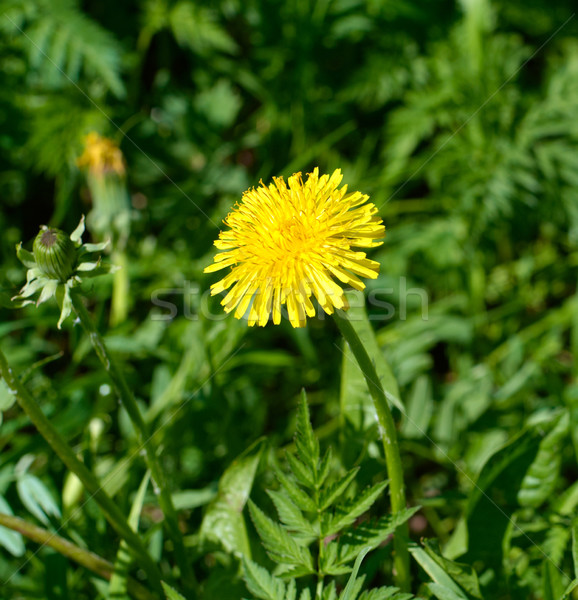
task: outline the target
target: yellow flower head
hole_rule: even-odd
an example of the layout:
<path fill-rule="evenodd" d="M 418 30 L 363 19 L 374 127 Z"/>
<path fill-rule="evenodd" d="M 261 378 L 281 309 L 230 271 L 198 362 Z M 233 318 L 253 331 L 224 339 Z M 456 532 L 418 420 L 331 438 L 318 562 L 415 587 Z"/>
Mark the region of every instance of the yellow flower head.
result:
<path fill-rule="evenodd" d="M 214 245 L 225 252 L 218 253 L 205 273 L 231 267 L 230 272 L 220 281 L 211 286 L 212 296 L 231 288 L 221 303 L 227 313 L 235 309 L 235 318 L 242 318 L 249 307 L 248 324 L 264 326 L 272 313 L 274 324 L 280 324 L 282 305 L 286 305 L 289 320 L 294 327 L 304 327 L 307 318 L 316 315 L 311 295 L 327 313 L 332 314 L 335 309 L 348 309 L 344 291 L 334 278 L 358 290 L 366 288 L 358 276 L 375 279 L 378 275 L 379 263 L 367 258 L 365 252 L 355 251 L 351 247 L 371 248 L 383 243 L 375 240 L 384 237 L 385 229 L 375 204 L 367 203 L 368 196 L 359 192 L 347 193 L 347 186 L 339 187 L 343 175 L 339 169 L 331 175 L 320 175 L 316 167 L 304 183 L 300 172 L 288 177 L 288 186 L 282 177 L 274 178 L 274 183 L 251 189 L 244 193 L 242 200 L 223 222 L 230 228 L 220 233 Z"/>
<path fill-rule="evenodd" d="M 115 142 L 108 138 L 101 136 L 95 132 L 91 132 L 85 138 L 85 149 L 82 155 L 78 159 L 76 164 L 80 167 L 87 167 L 92 175 L 101 176 L 107 173 L 114 173 L 121 176 L 125 175 L 125 165 L 123 156 L 121 151 Z"/>

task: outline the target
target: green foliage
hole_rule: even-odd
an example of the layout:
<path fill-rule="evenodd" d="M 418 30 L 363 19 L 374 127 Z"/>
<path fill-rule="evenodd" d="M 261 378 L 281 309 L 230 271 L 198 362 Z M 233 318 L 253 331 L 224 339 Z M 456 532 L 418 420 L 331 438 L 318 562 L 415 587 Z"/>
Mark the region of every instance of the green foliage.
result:
<path fill-rule="evenodd" d="M 139 504 L 138 531 L 172 593 L 187 596 L 153 485 L 137 494 L 147 473 L 132 428 L 85 336 L 71 318 L 55 331 L 56 303 L 14 310 L 12 301 L 27 277 L 13 249 L 21 240 L 28 251 L 41 223 L 71 230 L 94 206 L 84 173 L 76 166 L 87 132 L 113 137 L 124 154 L 131 230 L 123 251 L 126 317 L 111 324 L 112 278 L 85 285 L 89 308 L 137 398 L 170 483 L 180 528 L 199 584 L 198 599 L 236 600 L 261 593 L 296 600 L 339 600 L 347 586 L 356 600 L 394 597 L 389 536 L 399 524 L 388 513 L 382 481 L 385 468 L 374 411 L 362 374 L 329 319 L 313 319 L 300 331 L 286 325 L 254 330 L 225 314 L 207 289 L 214 280 L 203 274 L 220 222 L 246 189 L 276 175 L 341 168 L 350 189 L 369 194 L 388 228 L 383 246 L 367 254 L 382 265 L 380 275 L 351 303 L 360 335 L 395 408 L 409 505 L 423 507 L 408 520 L 412 546 L 412 593 L 422 598 L 479 598 L 487 598 L 574 600 L 578 583 L 576 536 L 578 429 L 578 194 L 578 25 L 571 0 L 483 0 L 424 2 L 222 0 L 211 4 L 190 0 L 0 0 L 0 347 L 49 419 L 127 517 Z M 0 382 L 0 513 L 14 515 L 117 564 L 119 576 L 110 583 L 12 530 L 0 528 L 1 597 L 93 600 L 117 593 L 135 594 L 130 584 L 147 576 L 138 561 L 126 561 L 122 545 L 83 486 L 60 463 Z M 312 414 L 294 419 L 295 400 L 302 387 L 307 387 Z M 276 561 L 269 558 L 244 506 L 250 494 L 255 504 L 252 512 Z M 323 591 L 316 597 L 321 535 L 325 535 Z M 374 548 L 359 564 L 355 576 L 350 572 L 364 547 Z M 109 237 L 89 228 L 92 243 Z M 262 436 L 274 461 L 268 469 Z M 289 442 L 297 427 L 299 444 Z"/>
<path fill-rule="evenodd" d="M 41 85 L 51 88 L 61 88 L 77 82 L 81 74 L 91 78 L 100 78 L 105 86 L 117 97 L 124 97 L 125 87 L 120 76 L 121 46 L 112 35 L 84 14 L 76 0 L 43 0 L 39 2 L 32 2 L 28 0 L 3 0 L 0 7 L 4 17 L 3 29 L 17 38 L 27 55 L 28 63 L 32 70 L 30 76 L 36 78 Z"/>
<path fill-rule="evenodd" d="M 282 581 L 248 559 L 244 559 L 244 571 L 248 589 L 260 600 L 282 600 L 296 597 L 295 579 L 315 575 L 318 582 L 318 594 L 324 589 L 330 589 L 324 581 L 325 577 L 352 574 L 340 600 L 356 600 L 361 591 L 364 578 L 357 578 L 362 559 L 371 551 L 383 544 L 399 526 L 410 518 L 418 509 L 408 509 L 395 515 L 354 524 L 360 517 L 368 512 L 386 488 L 388 482 L 380 482 L 360 492 L 351 493 L 359 469 L 352 469 L 337 478 L 331 476 L 332 454 L 330 448 L 321 458 L 319 442 L 312 429 L 307 399 L 303 390 L 298 409 L 295 441 L 296 455 L 287 453 L 290 474 L 285 474 L 279 465 L 274 466 L 280 486 L 278 491 L 267 491 L 278 513 L 279 523 L 271 519 L 253 502 L 248 502 L 251 516 L 262 543 L 270 558 L 278 564 L 277 571 L 292 583 L 287 588 Z M 402 596 L 393 596 L 398 600 L 402 600 Z"/>
<path fill-rule="evenodd" d="M 166 595 L 166 599 L 169 600 L 184 600 L 183 596 L 182 596 L 167 584 L 163 581 L 163 588 Z"/>

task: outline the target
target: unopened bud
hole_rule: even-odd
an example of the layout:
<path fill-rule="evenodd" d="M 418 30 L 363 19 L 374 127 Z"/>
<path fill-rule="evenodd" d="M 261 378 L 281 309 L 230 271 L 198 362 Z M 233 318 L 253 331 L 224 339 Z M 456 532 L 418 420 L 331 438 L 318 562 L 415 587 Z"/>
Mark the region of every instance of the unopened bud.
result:
<path fill-rule="evenodd" d="M 55 279 L 62 283 L 66 282 L 73 273 L 77 256 L 77 250 L 74 244 L 68 235 L 58 229 L 42 226 L 41 230 L 34 240 L 33 247 L 33 252 L 37 267 L 40 269 L 45 276 L 51 279 Z"/>

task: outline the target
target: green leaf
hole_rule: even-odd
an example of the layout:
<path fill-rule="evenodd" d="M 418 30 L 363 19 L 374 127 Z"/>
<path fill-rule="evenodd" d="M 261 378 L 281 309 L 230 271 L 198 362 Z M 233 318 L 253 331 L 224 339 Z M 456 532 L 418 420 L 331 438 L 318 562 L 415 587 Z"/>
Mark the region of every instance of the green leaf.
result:
<path fill-rule="evenodd" d="M 544 600 L 557 600 L 563 597 L 564 593 L 564 584 L 568 581 L 568 577 L 565 576 L 556 565 L 547 559 L 542 562 L 542 592 Z"/>
<path fill-rule="evenodd" d="M 0 526 L 0 546 L 4 547 L 9 553 L 16 557 L 20 557 L 24 555 L 26 551 L 24 540 L 21 534 L 5 527 Z M 3 496 L 0 495 L 0 512 L 12 516 L 14 514 L 10 506 Z"/>
<path fill-rule="evenodd" d="M 554 490 L 559 477 L 562 459 L 562 448 L 569 433 L 570 418 L 567 410 L 560 417 L 552 429 L 541 441 L 537 455 L 524 476 L 518 495 L 518 500 L 521 506 L 539 507 L 551 495 Z"/>
<path fill-rule="evenodd" d="M 299 509 L 284 492 L 274 491 L 267 491 L 273 502 L 279 515 L 279 519 L 287 528 L 291 533 L 299 535 L 306 538 L 315 537 L 316 533 L 312 525 L 303 515 Z"/>
<path fill-rule="evenodd" d="M 165 582 L 161 582 L 165 593 L 166 597 L 167 600 L 187 600 L 182 596 L 175 590 L 167 584 Z"/>
<path fill-rule="evenodd" d="M 3 420 L 2 413 L 8 410 L 13 406 L 16 401 L 16 396 L 12 393 L 3 379 L 0 379 L 0 426 Z"/>
<path fill-rule="evenodd" d="M 352 572 L 345 588 L 339 598 L 339 600 L 355 600 L 359 593 L 360 589 L 363 584 L 363 578 L 357 578 L 358 573 L 362 562 L 367 554 L 370 552 L 371 548 L 365 548 L 360 551 L 354 564 Z"/>
<path fill-rule="evenodd" d="M 312 558 L 308 549 L 300 546 L 287 532 L 283 527 L 274 522 L 249 499 L 249 509 L 254 524 L 265 548 L 273 560 L 280 563 L 303 568 L 307 572 L 314 572 Z"/>
<path fill-rule="evenodd" d="M 427 588 L 440 600 L 468 600 L 467 597 L 461 591 L 457 592 L 455 590 L 438 583 L 428 583 Z"/>
<path fill-rule="evenodd" d="M 542 548 L 544 552 L 555 565 L 560 566 L 566 549 L 571 538 L 572 532 L 566 525 L 556 523 L 551 525 L 546 532 L 546 536 Z"/>
<path fill-rule="evenodd" d="M 275 473 L 278 480 L 293 502 L 303 511 L 315 512 L 317 509 L 315 502 L 311 499 L 309 495 L 307 494 L 282 471 L 275 460 L 274 467 Z"/>
<path fill-rule="evenodd" d="M 331 446 L 329 446 L 320 464 L 319 468 L 317 484 L 320 488 L 325 483 L 326 479 L 329 474 L 333 457 L 332 452 Z"/>
<path fill-rule="evenodd" d="M 39 520 L 47 526 L 50 522 L 50 517 L 60 517 L 61 513 L 59 508 L 49 491 L 42 481 L 35 476 L 28 473 L 24 473 L 18 476 L 17 483 L 17 488 L 20 499 L 26 508 Z"/>
<path fill-rule="evenodd" d="M 423 540 L 425 552 L 465 591 L 471 596 L 482 600 L 482 596 L 476 571 L 470 565 L 457 563 L 442 556 L 437 540 Z"/>
<path fill-rule="evenodd" d="M 67 282 L 65 285 L 58 285 L 56 292 L 56 297 L 59 304 L 61 308 L 61 313 L 57 324 L 57 328 L 60 329 L 64 321 L 71 315 L 72 311 L 72 299 L 70 293 L 70 287 Z"/>
<path fill-rule="evenodd" d="M 238 552 L 247 557 L 251 556 L 245 521 L 243 515 L 243 510 L 249 496 L 264 446 L 263 439 L 257 441 L 241 454 L 225 471 L 221 478 L 217 496 L 209 505 L 202 521 L 200 531 L 201 539 L 206 539 L 223 546 L 227 552 Z"/>
<path fill-rule="evenodd" d="M 471 564 L 473 560 L 485 560 L 493 564 L 502 564 L 502 542 L 514 510 L 518 507 L 517 495 L 525 473 L 534 460 L 538 451 L 541 438 L 537 430 L 533 428 L 521 433 L 488 458 L 469 497 L 466 512 L 468 551 L 464 559 Z"/>
<path fill-rule="evenodd" d="M 438 592 L 442 593 L 450 600 L 448 594 L 453 594 L 452 600 L 461 599 L 467 600 L 467 597 L 458 585 L 439 563 L 438 561 L 433 559 L 427 551 L 415 545 L 410 545 L 409 550 L 413 557 L 424 570 L 432 579 L 439 588 L 437 592 L 432 590 L 441 600 L 443 600 L 442 596 L 438 595 Z"/>
<path fill-rule="evenodd" d="M 339 565 L 343 565 L 353 561 L 363 547 L 368 547 L 374 549 L 386 541 L 389 536 L 393 534 L 398 527 L 409 520 L 421 507 L 412 507 L 399 512 L 382 517 L 376 520 L 362 523 L 346 531 L 338 540 L 332 541 L 328 544 L 327 549 L 328 553 L 332 547 L 339 548 L 337 563 Z"/>
<path fill-rule="evenodd" d="M 360 600 L 411 600 L 414 596 L 408 593 L 399 593 L 399 589 L 394 587 L 382 587 L 380 588 L 376 588 L 363 592 L 359 599 Z"/>
<path fill-rule="evenodd" d="M 99 78 L 119 99 L 125 95 L 125 89 L 120 74 L 120 68 L 122 49 L 117 41 L 110 33 L 84 14 L 74 0 L 40 1 L 36 17 L 26 30 L 31 65 L 41 73 L 46 80 L 59 81 L 61 86 L 68 85 L 70 81 L 78 82 L 81 66 L 88 78 Z"/>
<path fill-rule="evenodd" d="M 360 516 L 367 511 L 388 485 L 387 481 L 378 483 L 367 489 L 358 496 L 346 504 L 337 507 L 334 515 L 325 520 L 322 526 L 322 531 L 324 536 L 334 535 L 352 523 Z"/>
<path fill-rule="evenodd" d="M 434 410 L 431 379 L 426 375 L 420 375 L 415 381 L 408 396 L 407 403 L 407 412 L 403 417 L 401 429 L 402 436 L 406 438 L 422 438 L 426 435 Z"/>
<path fill-rule="evenodd" d="M 576 578 L 578 579 L 578 519 L 574 519 L 572 526 L 572 553 L 574 572 Z"/>
<path fill-rule="evenodd" d="M 337 595 L 335 582 L 336 581 L 332 580 L 329 585 L 325 586 L 325 587 L 323 591 L 323 595 L 322 600 L 337 600 Z"/>
<path fill-rule="evenodd" d="M 265 569 L 244 556 L 243 563 L 244 580 L 249 591 L 261 600 L 285 600 L 285 585 L 283 581 L 273 576 Z"/>
<path fill-rule="evenodd" d="M 350 470 L 343 478 L 327 487 L 322 490 L 320 496 L 320 510 L 324 511 L 325 510 L 334 504 L 337 499 L 344 494 L 347 489 L 353 481 L 359 471 L 359 467 Z"/>
<path fill-rule="evenodd" d="M 285 598 L 285 600 L 296 600 L 297 594 L 297 588 L 295 579 L 291 579 L 288 584 L 287 587 Z"/>
<path fill-rule="evenodd" d="M 237 48 L 235 43 L 227 33 L 216 21 L 215 16 L 211 10 L 186 1 L 176 2 L 168 16 L 169 22 L 177 43 L 203 55 L 217 51 L 234 54 Z"/>
<path fill-rule="evenodd" d="M 85 231 L 85 217 L 86 216 L 82 215 L 78 225 L 77 226 L 70 236 L 71 241 L 76 245 L 80 245 L 82 242 L 82 236 Z"/>
<path fill-rule="evenodd" d="M 288 452 L 286 455 L 287 460 L 292 471 L 297 480 L 304 486 L 312 489 L 316 489 L 316 475 L 314 470 L 309 466 L 305 464 L 295 456 Z"/>
<path fill-rule="evenodd" d="M 107 598 L 118 600 L 128 599 L 127 589 L 129 570 L 132 560 L 132 555 L 126 542 L 122 539 L 117 553 L 114 566 L 114 570 L 110 579 Z M 128 522 L 133 531 L 138 531 L 140 517 L 145 498 L 146 491 L 150 480 L 150 472 L 147 471 L 138 489 L 132 504 Z"/>
<path fill-rule="evenodd" d="M 297 413 L 297 429 L 295 441 L 298 453 L 301 460 L 312 472 L 315 484 L 317 485 L 317 471 L 319 459 L 319 444 L 315 436 L 311 425 L 308 404 L 305 390 L 302 390 Z"/>
<path fill-rule="evenodd" d="M 16 253 L 18 258 L 23 264 L 28 269 L 36 267 L 36 262 L 32 253 L 26 250 L 22 246 L 21 241 L 16 247 Z"/>
<path fill-rule="evenodd" d="M 576 578 L 569 584 L 560 600 L 567 600 L 570 598 L 570 594 L 576 589 L 578 588 L 578 578 Z"/>

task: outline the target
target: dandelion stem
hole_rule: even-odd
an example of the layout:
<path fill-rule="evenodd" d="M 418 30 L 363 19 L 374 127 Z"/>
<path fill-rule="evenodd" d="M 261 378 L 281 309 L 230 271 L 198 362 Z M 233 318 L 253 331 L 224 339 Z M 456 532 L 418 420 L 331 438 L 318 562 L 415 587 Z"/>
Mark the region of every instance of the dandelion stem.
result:
<path fill-rule="evenodd" d="M 0 375 L 23 410 L 28 416 L 39 432 L 70 471 L 78 477 L 91 497 L 97 502 L 111 526 L 127 543 L 146 570 L 155 588 L 161 590 L 159 570 L 148 554 L 138 535 L 132 530 L 117 504 L 108 496 L 97 479 L 80 460 L 44 414 L 34 398 L 15 375 L 9 365 L 4 355 L 0 349 Z"/>
<path fill-rule="evenodd" d="M 0 512 L 0 526 L 8 528 L 43 546 L 47 546 L 106 580 L 110 580 L 115 568 L 113 564 L 94 553 L 78 546 L 66 539 L 20 518 Z M 154 600 L 159 597 L 153 594 L 140 584 L 128 577 L 127 584 L 129 593 L 137 600 Z"/>
<path fill-rule="evenodd" d="M 138 444 L 145 451 L 145 459 L 155 486 L 159 493 L 159 504 L 164 515 L 168 533 L 174 545 L 176 558 L 180 568 L 184 586 L 190 594 L 196 595 L 197 583 L 191 565 L 187 557 L 182 535 L 179 528 L 177 515 L 163 470 L 159 462 L 152 439 L 133 394 L 128 385 L 121 370 L 110 354 L 103 339 L 84 305 L 81 295 L 77 291 L 71 294 L 73 307 L 89 337 L 95 351 L 98 357 L 109 376 L 119 397 L 131 420 L 136 431 Z"/>
<path fill-rule="evenodd" d="M 384 391 L 374 365 L 355 329 L 349 319 L 347 313 L 337 310 L 334 315 L 335 320 L 345 340 L 349 345 L 366 380 L 376 411 L 379 424 L 382 431 L 382 439 L 389 480 L 389 484 L 392 512 L 397 513 L 406 509 L 406 502 L 402 463 L 399 448 L 395 423 Z M 395 570 L 394 579 L 398 587 L 403 591 L 409 591 L 411 582 L 409 564 L 409 555 L 407 546 L 409 535 L 407 524 L 403 524 L 397 530 L 394 536 L 394 566 Z"/>

